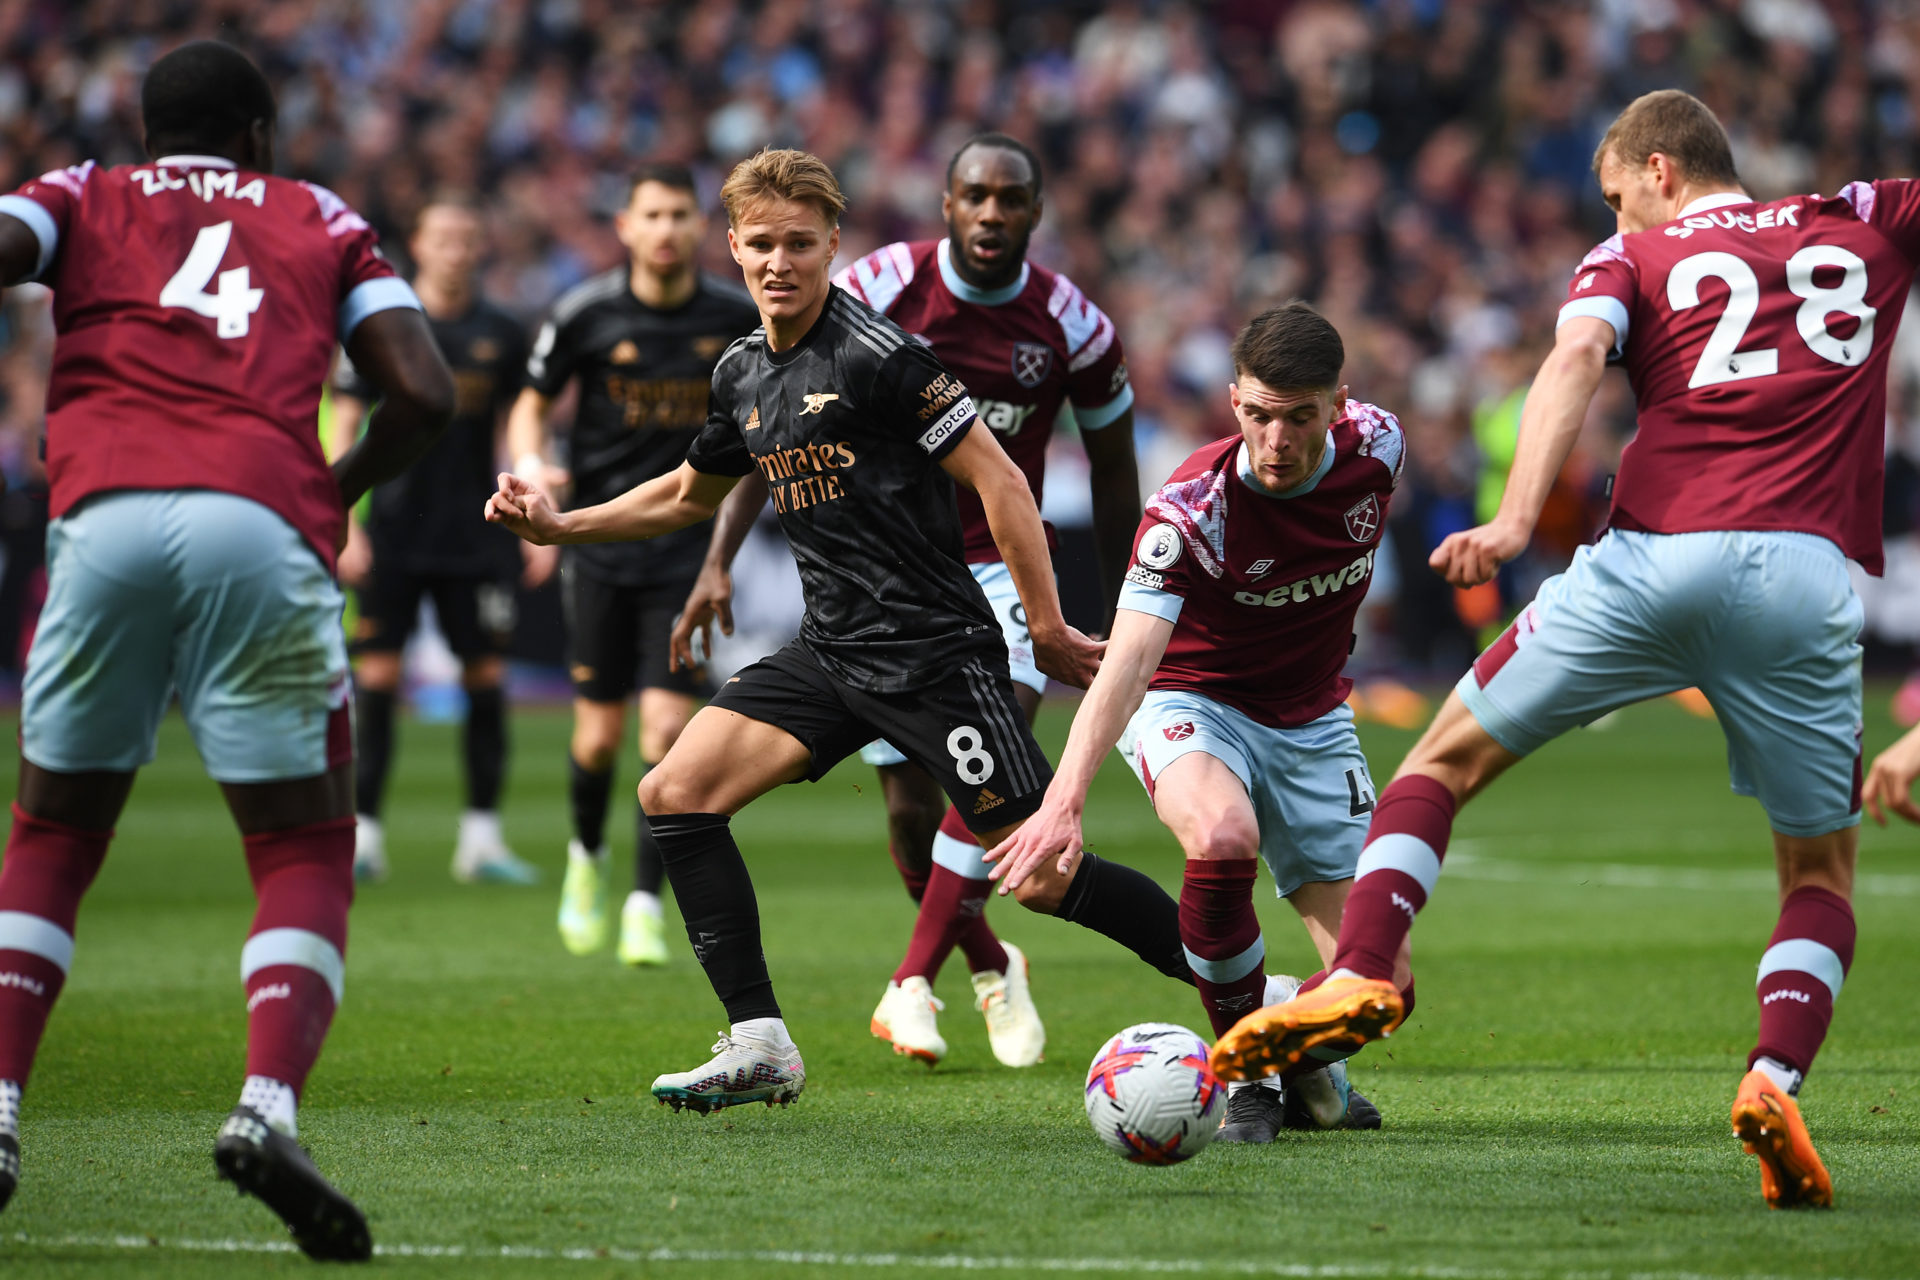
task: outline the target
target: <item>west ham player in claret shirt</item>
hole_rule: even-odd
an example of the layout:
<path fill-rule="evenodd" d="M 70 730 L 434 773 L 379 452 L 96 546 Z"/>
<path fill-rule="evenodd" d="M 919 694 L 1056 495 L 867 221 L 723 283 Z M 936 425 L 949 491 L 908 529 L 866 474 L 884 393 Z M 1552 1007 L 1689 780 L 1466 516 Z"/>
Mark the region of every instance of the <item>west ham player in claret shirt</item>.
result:
<path fill-rule="evenodd" d="M 766 151 L 739 164 L 723 188 L 732 246 L 764 325 L 732 346 L 714 369 L 710 418 L 680 469 L 602 505 L 557 514 L 537 487 L 505 474 L 485 514 L 533 541 L 590 542 L 651 537 L 709 518 L 743 474 L 763 475 L 800 572 L 808 609 L 798 639 L 727 681 L 640 787 L 639 798 L 664 859 L 695 951 L 732 1024 L 700 1068 L 658 1077 L 652 1091 L 663 1103 L 705 1111 L 746 1102 L 787 1102 L 801 1093 L 805 1069 L 779 1010 L 761 949 L 757 904 L 728 820 L 739 808 L 782 783 L 817 779 L 864 743 L 883 736 L 940 781 L 977 836 L 997 842 L 1037 808 L 1051 772 L 1014 699 L 1002 632 L 964 558 L 955 482 L 976 492 L 1027 613 L 1039 667 L 1082 688 L 1096 671 L 1100 646 L 1067 626 L 1060 613 L 1037 507 L 1019 471 L 989 431 L 979 431 L 972 398 L 926 346 L 829 281 L 843 200 L 829 168 L 801 151 Z M 1177 905 L 1147 876 L 1088 855 L 1062 874 L 1049 866 L 1021 887 L 1022 904 L 1110 935 L 1168 976 L 1193 981 L 1180 945 Z"/>
<path fill-rule="evenodd" d="M 1265 972 L 1265 944 L 1252 900 L 1258 860 L 1264 857 L 1279 893 L 1297 910 L 1323 962 L 1329 961 L 1375 797 L 1355 729 L 1344 670 L 1405 450 L 1398 422 L 1385 410 L 1350 399 L 1339 381 L 1345 348 L 1332 325 L 1302 302 L 1265 311 L 1244 328 L 1232 348 L 1237 379 L 1228 392 L 1240 433 L 1197 449 L 1147 502 L 1102 668 L 1077 712 L 1058 773 L 1036 815 L 994 853 L 994 876 L 1017 888 L 1034 869 L 1080 850 L 1086 794 L 1108 750 L 1118 744 L 1187 857 L 1179 905 L 1182 943 L 1216 1035 L 1256 1007 L 1291 996 L 1296 980 Z M 1310 1062 L 1281 1088 L 1246 1082 L 1234 1084 L 1221 1141 L 1270 1143 L 1280 1128 L 1378 1127 L 1378 1112 L 1347 1086 L 1344 1063 Z M 1411 979 L 1403 960 L 1399 975 L 1411 1002 Z"/>
<path fill-rule="evenodd" d="M 296 1103 L 341 997 L 354 848 L 348 674 L 333 567 L 348 505 L 422 454 L 447 423 L 454 387 L 411 289 L 392 274 L 367 223 L 328 190 L 271 176 L 275 104 L 264 76 L 234 48 L 199 41 L 158 59 L 141 88 L 148 163 L 104 170 L 91 163 L 47 174 L 0 200 L 0 280 L 40 279 L 53 289 L 56 339 L 48 399 L 49 593 L 27 665 L 22 712 L 20 783 L 0 877 L 0 1204 L 19 1177 L 18 1104 L 47 1019 L 73 958 L 78 903 L 99 869 L 137 769 L 153 758 L 159 720 L 173 695 L 239 826 L 258 906 L 241 958 L 248 1024 L 245 1086 L 213 1149 L 218 1173 L 277 1212 L 303 1250 L 316 1258 L 367 1259 L 372 1247 L 364 1216 L 322 1178 L 295 1139 Z M 328 470 L 315 427 L 320 394 L 339 341 L 382 399 L 362 439 Z"/>
<path fill-rule="evenodd" d="M 461 817 L 450 871 L 461 882 L 530 883 L 538 874 L 506 846 L 497 812 L 507 759 L 506 658 L 515 625 L 515 587 L 524 554 L 539 551 L 499 530 L 472 528 L 472 504 L 493 492 L 501 424 L 521 385 L 528 351 L 521 324 L 481 295 L 478 279 L 486 246 L 481 211 L 464 195 L 435 196 L 418 214 L 408 248 L 416 269 L 412 282 L 457 385 L 455 418 L 434 448 L 404 475 L 374 489 L 366 528 L 349 512 L 350 534 L 339 561 L 340 579 L 358 594 L 359 616 L 353 642 L 356 751 L 356 880 L 381 880 L 388 868 L 381 815 L 392 752 L 403 655 L 424 597 L 431 597 L 440 629 L 461 664 L 466 706 L 462 748 L 467 804 Z M 332 450 L 351 448 L 374 393 L 345 358 L 336 369 Z"/>
<path fill-rule="evenodd" d="M 1579 264 L 1560 315 L 1557 342 L 1527 397 L 1518 456 L 1497 519 L 1444 540 L 1431 562 L 1456 587 L 1481 583 L 1522 550 L 1609 360 L 1624 362 L 1637 398 L 1640 425 L 1615 482 L 1610 530 L 1542 591 L 1471 669 L 1379 799 L 1326 985 L 1245 1020 L 1215 1046 L 1215 1069 L 1235 1080 L 1293 1063 L 1307 1044 L 1354 1045 L 1388 1032 L 1403 1014 L 1392 976 L 1406 936 L 1436 883 L 1456 807 L 1544 742 L 1622 705 L 1696 684 L 1711 701 L 1727 737 L 1734 790 L 1757 797 L 1769 817 L 1783 908 L 1758 970 L 1759 1034 L 1731 1111 L 1732 1130 L 1759 1160 L 1764 1200 L 1773 1207 L 1831 1205 L 1832 1188 L 1794 1099 L 1824 1037 L 1855 948 L 1850 902 L 1860 811 L 1860 605 L 1849 584 L 1847 558 L 1878 573 L 1887 360 L 1920 254 L 1920 186 L 1906 180 L 1851 183 L 1837 194 L 1755 202 L 1741 189 L 1724 130 L 1704 104 L 1677 90 L 1638 98 L 1614 122 L 1595 153 L 1595 171 L 1620 230 Z"/>
<path fill-rule="evenodd" d="M 1057 419 L 1068 404 L 1089 459 L 1099 577 L 1110 611 L 1118 592 L 1141 507 L 1133 445 L 1133 396 L 1120 339 L 1111 320 L 1066 277 L 1028 262 L 1026 249 L 1043 210 L 1039 160 L 1023 143 L 1003 133 L 970 138 L 951 158 L 943 203 L 948 239 L 888 244 L 835 275 L 834 282 L 927 344 L 960 382 L 1039 502 L 1043 494 L 1047 448 Z M 976 1007 L 985 1017 L 994 1054 L 1003 1064 L 1020 1068 L 1040 1062 L 1046 1035 L 1028 987 L 1027 959 L 1018 948 L 1001 942 L 982 915 L 989 893 L 981 850 L 936 780 L 883 739 L 863 747 L 862 759 L 878 768 L 889 819 L 890 851 L 920 911 L 909 947 L 869 1024 L 900 1053 L 933 1064 L 946 1054 L 931 984 L 957 943 L 968 961 Z M 989 601 L 1008 646 L 1016 699 L 1031 724 L 1048 679 L 1035 664 L 1024 610 L 976 495 L 963 488 L 957 491 L 967 566 Z M 676 628 L 676 651 L 696 625 L 709 626 L 732 592 L 727 568 L 765 499 L 764 484 L 748 479 L 718 514 L 707 565 Z M 938 397 L 919 412 L 929 417 L 948 403 Z"/>

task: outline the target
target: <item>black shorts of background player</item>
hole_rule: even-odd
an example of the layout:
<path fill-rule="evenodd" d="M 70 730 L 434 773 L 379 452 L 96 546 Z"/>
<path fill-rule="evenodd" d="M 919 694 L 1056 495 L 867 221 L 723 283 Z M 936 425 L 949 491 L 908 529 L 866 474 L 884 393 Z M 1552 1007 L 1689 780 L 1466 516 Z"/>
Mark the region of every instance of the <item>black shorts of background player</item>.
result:
<path fill-rule="evenodd" d="M 422 207 L 407 246 L 415 266 L 414 285 L 456 384 L 455 419 L 430 452 L 405 474 L 374 489 L 365 525 L 355 517 L 339 565 L 340 579 L 356 590 L 359 613 L 354 640 L 356 763 L 356 877 L 363 881 L 385 878 L 388 864 L 381 815 L 394 738 L 395 710 L 403 676 L 402 657 L 424 597 L 432 599 L 439 627 L 460 662 L 467 706 L 463 732 L 466 801 L 451 866 L 456 880 L 526 884 L 538 880 L 534 869 L 511 852 L 502 835 L 498 809 L 506 768 L 505 657 L 514 629 L 514 588 L 525 554 L 510 540 L 475 535 L 472 512 L 495 484 L 500 423 L 521 382 L 528 344 L 519 323 L 479 295 L 477 278 L 486 245 L 479 209 L 464 196 L 444 193 Z M 373 394 L 344 359 L 336 377 L 330 453 L 337 455 L 352 447 Z"/>
<path fill-rule="evenodd" d="M 554 496 L 570 485 L 573 505 L 598 504 L 679 466 L 706 417 L 708 382 L 719 354 L 758 322 L 752 303 L 740 286 L 699 272 L 696 255 L 707 231 L 691 173 L 679 165 L 648 165 L 636 172 L 615 226 L 630 261 L 577 286 L 557 300 L 530 353 L 527 383 L 509 416 L 509 443 L 517 474 Z M 669 628 L 707 549 L 705 527 L 645 543 L 570 548 L 563 565 L 562 591 L 574 695 L 569 785 L 573 831 L 558 915 L 562 942 L 573 954 L 592 954 L 608 942 L 610 870 L 605 835 L 608 805 L 630 700 L 639 689 L 639 755 L 643 769 L 664 758 L 707 691 L 703 677 L 669 671 Z M 636 882 L 620 914 L 619 958 L 627 964 L 660 964 L 667 959 L 659 897 L 664 879 L 659 854 L 636 811 Z M 571 381 L 578 384 L 578 403 L 570 435 L 570 467 L 563 471 L 547 462 L 546 425 L 550 407 Z M 538 548 L 550 567 L 555 548 Z"/>
<path fill-rule="evenodd" d="M 1084 688 L 1097 667 L 1100 647 L 1065 624 L 1052 579 L 1043 527 L 1029 486 L 989 430 L 979 430 L 971 396 L 929 349 L 828 281 L 844 202 L 830 168 L 798 151 L 765 151 L 738 166 L 724 188 L 731 247 L 757 303 L 763 327 L 732 346 L 714 369 L 709 420 L 680 468 L 601 505 L 558 514 L 538 487 L 509 475 L 488 504 L 488 518 L 533 541 L 579 543 L 654 537 L 709 518 L 741 476 L 757 469 L 769 481 L 774 507 L 799 567 L 808 610 L 797 640 L 730 679 L 640 786 L 640 798 L 675 889 L 690 941 L 732 1024 L 711 1061 L 691 1072 L 661 1074 L 652 1090 L 663 1103 L 706 1110 L 753 1101 L 790 1101 L 804 1086 L 804 1067 L 780 1013 L 762 951 L 754 890 L 729 826 L 732 813 L 783 783 L 815 779 L 871 738 L 884 737 L 939 781 L 984 844 L 996 844 L 1037 807 L 1052 771 L 1014 701 L 1001 631 L 964 561 L 955 482 L 974 490 L 1026 609 L 1038 664 L 1052 676 Z M 1190 982 L 1174 901 L 1149 877 L 1088 855 L 1026 881 L 1019 900 L 1111 936 L 1164 973 Z"/>

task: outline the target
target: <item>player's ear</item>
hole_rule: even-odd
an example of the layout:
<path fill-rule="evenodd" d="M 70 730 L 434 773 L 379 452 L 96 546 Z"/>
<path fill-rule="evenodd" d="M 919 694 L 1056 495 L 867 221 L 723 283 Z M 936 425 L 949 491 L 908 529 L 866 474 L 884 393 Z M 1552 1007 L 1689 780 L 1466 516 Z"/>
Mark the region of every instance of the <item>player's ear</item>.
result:
<path fill-rule="evenodd" d="M 1031 206 L 1031 214 L 1029 224 L 1029 231 L 1040 224 L 1044 210 L 1044 198 L 1037 194 L 1033 198 Z"/>
<path fill-rule="evenodd" d="M 272 122 L 263 118 L 255 120 L 249 125 L 246 136 L 251 152 L 248 163 L 242 167 L 269 173 L 273 170 L 273 152 L 274 128 Z"/>
<path fill-rule="evenodd" d="M 942 222 L 951 226 L 951 212 L 952 200 L 951 189 L 943 190 L 942 199 L 941 218 Z"/>
<path fill-rule="evenodd" d="M 733 226 L 729 225 L 727 233 L 727 242 L 730 253 L 737 264 L 744 266 Z"/>
<path fill-rule="evenodd" d="M 1337 418 L 1344 409 L 1347 403 L 1349 394 L 1349 386 L 1343 383 L 1333 392 L 1330 402 L 1330 419 Z"/>
<path fill-rule="evenodd" d="M 840 240 L 840 228 L 836 223 L 831 230 L 827 242 L 827 260 L 829 264 L 837 257 Z"/>

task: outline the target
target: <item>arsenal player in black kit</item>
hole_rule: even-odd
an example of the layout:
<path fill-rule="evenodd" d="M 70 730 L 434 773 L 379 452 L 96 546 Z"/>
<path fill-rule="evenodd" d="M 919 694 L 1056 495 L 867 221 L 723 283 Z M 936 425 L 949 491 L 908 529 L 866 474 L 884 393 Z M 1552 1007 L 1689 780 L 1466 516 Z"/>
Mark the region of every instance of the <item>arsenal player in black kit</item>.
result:
<path fill-rule="evenodd" d="M 1037 808 L 1052 772 L 1017 708 L 999 627 L 964 561 L 954 482 L 975 490 L 1027 612 L 1038 665 L 1054 677 L 1083 688 L 1097 669 L 1101 647 L 1063 622 L 1032 491 L 989 431 L 977 430 L 972 399 L 928 348 L 828 281 L 844 200 L 829 168 L 801 151 L 766 151 L 738 165 L 722 191 L 730 222 L 729 243 L 758 306 L 763 327 L 731 347 L 715 368 L 709 419 L 682 467 L 603 505 L 557 514 L 537 487 L 506 474 L 485 515 L 533 542 L 598 542 L 653 537 L 709 518 L 740 477 L 757 469 L 771 484 L 775 509 L 800 569 L 808 612 L 797 640 L 728 681 L 641 785 L 639 800 L 662 852 L 694 949 L 732 1023 L 702 1067 L 656 1078 L 652 1092 L 662 1103 L 704 1111 L 745 1102 L 790 1102 L 804 1087 L 804 1065 L 783 1021 L 764 962 L 754 890 L 729 828 L 730 815 L 779 784 L 815 778 L 880 735 L 938 780 L 985 845 L 994 845 Z M 1173 899 L 1139 872 L 1085 854 L 1066 874 L 1050 866 L 1018 891 L 1022 903 L 1112 936 L 1166 974 L 1191 982 Z"/>
<path fill-rule="evenodd" d="M 679 165 L 649 164 L 636 171 L 616 227 L 630 260 L 583 283 L 560 298 L 538 334 L 528 366 L 528 382 L 510 416 L 508 436 L 517 474 L 552 495 L 570 483 L 572 506 L 600 504 L 679 467 L 707 416 L 708 388 L 715 363 L 731 343 L 759 323 L 755 307 L 738 284 L 700 272 L 696 256 L 707 229 L 690 171 Z M 707 551 L 709 529 L 698 525 L 654 540 L 573 548 L 562 564 L 562 596 L 574 693 L 569 789 L 574 832 L 557 921 L 564 945 L 576 955 L 604 948 L 609 934 L 609 863 L 605 835 L 608 804 L 629 701 L 639 689 L 639 749 L 643 768 L 663 758 L 707 691 L 702 673 L 669 669 L 669 632 Z M 629 965 L 666 962 L 660 897 L 663 873 L 658 853 L 643 822 L 637 832 L 635 885 L 621 912 L 618 958 Z M 569 382 L 577 382 L 579 399 L 570 438 L 570 465 L 564 472 L 545 462 L 545 416 Z"/>
<path fill-rule="evenodd" d="M 439 627 L 460 662 L 467 701 L 463 748 L 467 795 L 451 869 L 456 880 L 531 883 L 538 874 L 510 851 L 501 833 L 497 807 L 506 767 L 505 657 L 515 623 L 514 583 L 525 551 L 532 562 L 539 550 L 496 537 L 475 537 L 469 522 L 472 496 L 487 493 L 496 470 L 498 426 L 520 386 L 528 346 L 521 324 L 480 295 L 478 281 L 486 234 L 479 210 L 463 195 L 441 195 L 421 209 L 408 244 L 415 267 L 414 283 L 438 346 L 455 377 L 456 410 L 449 428 L 424 457 L 404 474 L 373 489 L 366 525 L 351 517 L 349 540 L 338 561 L 341 582 L 356 589 L 360 614 L 353 638 L 356 830 L 354 871 L 357 881 L 384 879 L 388 868 L 380 814 L 391 758 L 403 653 L 424 596 L 432 598 Z M 339 458 L 355 444 L 365 412 L 379 396 L 343 356 L 336 374 L 331 455 Z"/>

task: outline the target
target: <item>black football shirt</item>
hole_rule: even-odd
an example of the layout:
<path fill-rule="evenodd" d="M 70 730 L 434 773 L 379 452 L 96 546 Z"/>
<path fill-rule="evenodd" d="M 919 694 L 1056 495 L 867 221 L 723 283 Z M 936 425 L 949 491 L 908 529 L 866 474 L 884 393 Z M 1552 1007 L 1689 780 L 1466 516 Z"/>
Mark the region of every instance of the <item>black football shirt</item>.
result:
<path fill-rule="evenodd" d="M 475 521 L 475 515 L 498 485 L 496 430 L 500 415 L 518 394 L 529 348 L 520 322 L 482 299 L 464 313 L 447 319 L 428 317 L 430 329 L 453 375 L 456 389 L 455 413 L 446 429 L 424 456 L 400 476 L 373 488 L 367 522 L 376 561 L 416 575 L 492 578 L 512 575 L 521 561 L 515 539 L 502 528 Z M 342 393 L 370 403 L 380 394 L 362 380 L 343 356 L 335 384 Z"/>
<path fill-rule="evenodd" d="M 883 693 L 924 687 L 977 656 L 1007 661 L 1002 634 L 965 561 L 954 483 L 939 465 L 977 421 L 971 396 L 926 346 L 837 287 L 814 327 L 794 347 L 775 353 L 760 330 L 732 345 L 713 372 L 710 416 L 685 460 L 706 474 L 741 476 L 757 468 L 769 483 L 772 504 L 798 564 L 807 605 L 800 636 L 829 673 L 864 691 Z"/>
<path fill-rule="evenodd" d="M 607 502 L 650 479 L 677 469 L 707 419 L 709 386 L 715 364 L 731 343 L 757 326 L 758 313 L 743 287 L 703 273 L 690 300 L 678 308 L 660 311 L 641 302 L 631 290 L 628 265 L 595 276 L 560 297 L 540 331 L 527 365 L 528 385 L 551 399 L 577 376 L 580 397 L 571 434 L 572 506 L 581 507 Z M 710 526 L 704 523 L 651 541 L 580 545 L 568 549 L 570 565 L 596 579 L 619 586 L 641 587 L 688 582 L 697 574 L 710 538 Z"/>

